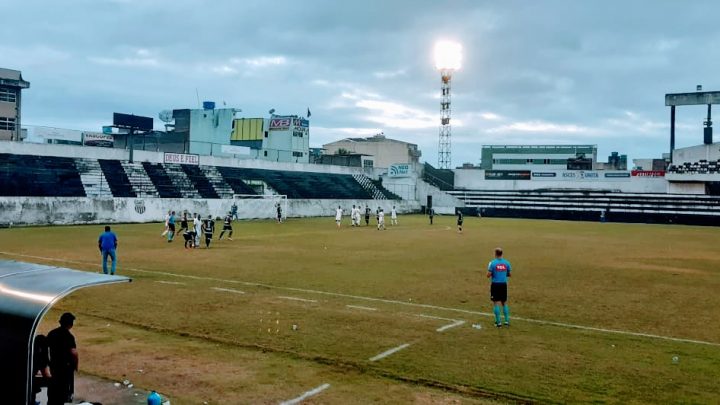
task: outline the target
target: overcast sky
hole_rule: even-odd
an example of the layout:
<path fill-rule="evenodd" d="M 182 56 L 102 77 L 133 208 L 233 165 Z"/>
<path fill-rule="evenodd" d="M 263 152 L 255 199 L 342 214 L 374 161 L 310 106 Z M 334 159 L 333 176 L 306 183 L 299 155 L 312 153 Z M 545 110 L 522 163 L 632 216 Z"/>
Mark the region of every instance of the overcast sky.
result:
<path fill-rule="evenodd" d="M 693 91 L 698 83 L 706 90 L 720 90 L 720 69 L 720 3 L 712 1 L 422 1 L 369 0 L 364 1 L 146 0 L 4 0 L 5 17 L 0 27 L 0 66 L 20 70 L 31 85 L 23 100 L 23 123 L 94 131 L 111 122 L 113 111 L 153 116 L 165 109 L 198 107 L 198 98 L 241 109 L 244 117 L 262 117 L 273 107 L 280 114 L 304 114 L 311 109 L 311 147 L 350 136 L 368 136 L 382 131 L 389 137 L 419 144 L 425 161 L 437 165 L 440 78 L 432 63 L 433 42 L 445 38 L 463 44 L 463 67 L 454 74 L 452 94 L 452 164 L 478 163 L 482 144 L 597 144 L 601 161 L 612 151 L 628 154 L 629 158 L 658 157 L 669 149 L 669 107 L 664 106 L 664 93 Z M 703 106 L 678 109 L 678 148 L 702 143 Z"/>

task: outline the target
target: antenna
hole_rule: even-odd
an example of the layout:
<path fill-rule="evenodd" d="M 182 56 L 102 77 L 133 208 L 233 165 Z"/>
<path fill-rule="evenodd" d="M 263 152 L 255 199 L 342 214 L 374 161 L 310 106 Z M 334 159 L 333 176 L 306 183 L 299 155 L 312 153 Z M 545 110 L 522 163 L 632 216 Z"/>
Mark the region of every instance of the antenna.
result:
<path fill-rule="evenodd" d="M 198 89 L 196 86 L 196 94 L 198 106 L 199 109 L 201 106 L 199 95 Z"/>
<path fill-rule="evenodd" d="M 272 115 L 274 114 L 276 110 L 273 108 L 271 109 L 267 112 L 271 115 Z"/>

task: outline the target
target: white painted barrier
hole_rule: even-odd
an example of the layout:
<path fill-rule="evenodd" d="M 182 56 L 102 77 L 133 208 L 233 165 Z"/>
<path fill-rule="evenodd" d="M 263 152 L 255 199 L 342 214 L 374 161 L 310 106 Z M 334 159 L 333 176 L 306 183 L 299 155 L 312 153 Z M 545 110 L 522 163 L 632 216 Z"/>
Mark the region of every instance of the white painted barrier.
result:
<path fill-rule="evenodd" d="M 175 210 L 178 214 L 186 210 L 191 213 L 200 213 L 204 218 L 210 215 L 220 218 L 230 211 L 234 199 L 174 199 L 152 198 L 95 198 L 73 197 L 0 197 L 0 226 L 88 224 L 162 222 L 168 210 Z M 353 204 L 363 206 L 368 205 L 373 211 L 380 206 L 388 213 L 394 204 L 399 213 L 417 212 L 421 206 L 416 201 L 374 200 L 288 199 L 288 211 L 284 215 L 288 217 L 334 217 L 336 208 L 340 206 L 344 209 L 349 222 L 349 213 Z M 275 212 L 272 208 L 264 215 L 259 215 L 257 205 L 245 205 L 241 203 L 237 205 L 239 219 L 264 217 L 273 219 Z"/>

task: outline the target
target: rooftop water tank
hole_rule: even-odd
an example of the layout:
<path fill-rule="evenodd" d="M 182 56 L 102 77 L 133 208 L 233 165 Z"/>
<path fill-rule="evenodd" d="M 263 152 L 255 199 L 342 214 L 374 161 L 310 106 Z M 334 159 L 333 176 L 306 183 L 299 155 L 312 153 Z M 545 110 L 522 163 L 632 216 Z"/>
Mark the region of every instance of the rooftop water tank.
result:
<path fill-rule="evenodd" d="M 213 110 L 215 107 L 215 102 L 211 101 L 204 101 L 203 104 L 203 109 L 209 110 Z"/>

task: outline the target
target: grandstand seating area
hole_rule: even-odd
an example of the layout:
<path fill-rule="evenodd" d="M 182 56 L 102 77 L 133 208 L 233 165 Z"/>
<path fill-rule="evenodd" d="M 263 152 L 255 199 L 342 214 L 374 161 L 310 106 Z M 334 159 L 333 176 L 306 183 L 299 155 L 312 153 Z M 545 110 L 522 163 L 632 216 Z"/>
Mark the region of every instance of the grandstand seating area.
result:
<path fill-rule="evenodd" d="M 450 191 L 454 189 L 454 173 L 452 170 L 444 169 L 436 169 L 431 165 L 425 162 L 423 172 L 423 180 L 428 183 L 438 188 L 443 191 Z"/>
<path fill-rule="evenodd" d="M 86 195 L 80 175 L 77 169 L 73 158 L 4 154 L 0 154 L 0 196 L 47 196 L 70 197 L 85 197 Z"/>
<path fill-rule="evenodd" d="M 0 154 L 0 196 L 54 196 L 83 197 L 90 195 L 85 190 L 92 190 L 92 196 L 183 198 L 232 198 L 232 194 L 258 194 L 258 190 L 247 183 L 260 184 L 269 191 L 295 199 L 386 199 L 399 198 L 365 176 L 358 180 L 354 175 L 212 166 L 199 166 L 143 162 L 135 163 L 113 160 L 81 159 L 27 155 Z"/>
<path fill-rule="evenodd" d="M 603 212 L 607 221 L 621 222 L 674 223 L 706 225 L 720 225 L 720 197 L 701 195 L 649 194 L 578 191 L 501 191 L 451 191 L 450 193 L 464 202 L 467 209 L 489 217 L 507 217 L 598 221 Z"/>
<path fill-rule="evenodd" d="M 672 173 L 683 174 L 716 174 L 720 173 L 720 160 L 706 161 L 708 160 L 700 160 L 697 162 L 686 162 L 675 165 L 669 165 L 668 171 Z"/>

